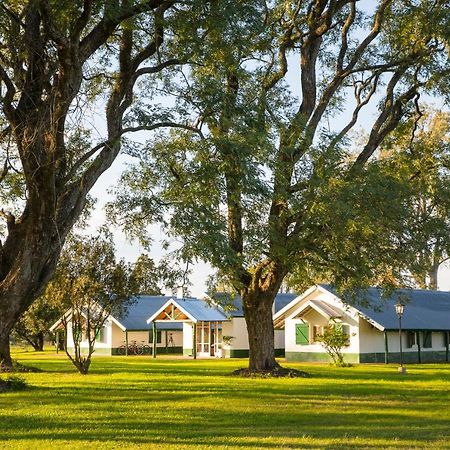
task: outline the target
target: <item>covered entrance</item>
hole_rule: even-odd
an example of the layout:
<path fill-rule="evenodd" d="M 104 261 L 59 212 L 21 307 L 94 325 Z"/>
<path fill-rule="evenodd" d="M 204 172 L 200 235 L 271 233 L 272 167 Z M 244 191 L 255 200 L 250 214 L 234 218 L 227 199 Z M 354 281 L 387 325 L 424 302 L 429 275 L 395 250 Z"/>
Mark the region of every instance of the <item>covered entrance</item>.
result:
<path fill-rule="evenodd" d="M 222 357 L 222 323 L 217 321 L 213 322 L 205 321 L 200 321 L 195 324 L 196 330 L 195 334 L 196 336 L 196 355 L 203 357 Z"/>
<path fill-rule="evenodd" d="M 223 312 L 217 308 L 209 305 L 204 301 L 197 299 L 170 299 L 165 305 L 147 320 L 147 323 L 153 324 L 153 332 L 156 333 L 156 323 L 160 322 L 167 323 L 183 322 L 183 353 L 187 355 L 191 355 L 195 358 L 200 357 L 223 357 L 222 346 L 223 346 L 222 327 L 223 322 L 229 320 Z M 156 347 L 153 351 L 154 358 L 156 356 Z"/>

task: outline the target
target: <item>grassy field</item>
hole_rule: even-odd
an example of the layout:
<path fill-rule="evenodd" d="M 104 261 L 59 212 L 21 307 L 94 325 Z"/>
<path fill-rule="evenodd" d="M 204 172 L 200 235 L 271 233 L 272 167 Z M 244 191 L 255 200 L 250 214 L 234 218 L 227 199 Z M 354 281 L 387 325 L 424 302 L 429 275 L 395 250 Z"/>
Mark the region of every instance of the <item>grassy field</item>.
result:
<path fill-rule="evenodd" d="M 450 449 L 450 365 L 410 366 L 406 377 L 397 374 L 395 366 L 360 366 L 339 369 L 324 365 L 289 365 L 312 373 L 309 379 L 245 379 L 228 376 L 231 371 L 246 364 L 244 360 L 220 360 L 152 359 L 145 357 L 96 357 L 88 376 L 78 375 L 62 355 L 21 352 L 14 355 L 20 362 L 43 369 L 42 373 L 23 374 L 31 387 L 25 391 L 0 394 L 0 448 L 40 449 L 71 448 L 117 449 L 122 448 L 189 449 L 259 449 L 282 448 L 327 449 L 380 449 L 385 448 L 408 449 Z"/>

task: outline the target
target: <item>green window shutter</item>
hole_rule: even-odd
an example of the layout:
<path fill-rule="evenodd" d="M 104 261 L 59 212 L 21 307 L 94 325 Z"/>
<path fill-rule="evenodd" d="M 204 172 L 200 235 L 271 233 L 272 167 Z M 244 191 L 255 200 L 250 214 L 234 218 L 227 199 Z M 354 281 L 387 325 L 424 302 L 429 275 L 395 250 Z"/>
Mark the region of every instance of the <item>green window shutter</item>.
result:
<path fill-rule="evenodd" d="M 309 343 L 309 324 L 296 324 L 296 344 L 301 345 L 308 345 Z"/>

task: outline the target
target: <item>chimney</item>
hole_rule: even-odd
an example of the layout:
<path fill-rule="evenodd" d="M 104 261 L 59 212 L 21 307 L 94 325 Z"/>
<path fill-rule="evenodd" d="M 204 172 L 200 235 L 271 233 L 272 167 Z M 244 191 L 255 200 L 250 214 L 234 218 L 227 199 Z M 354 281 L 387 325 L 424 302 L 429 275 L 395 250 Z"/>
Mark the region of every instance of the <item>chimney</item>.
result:
<path fill-rule="evenodd" d="M 176 297 L 178 299 L 183 299 L 184 295 L 183 297 L 183 290 L 184 292 L 183 286 L 179 286 L 178 288 L 177 286 Z"/>

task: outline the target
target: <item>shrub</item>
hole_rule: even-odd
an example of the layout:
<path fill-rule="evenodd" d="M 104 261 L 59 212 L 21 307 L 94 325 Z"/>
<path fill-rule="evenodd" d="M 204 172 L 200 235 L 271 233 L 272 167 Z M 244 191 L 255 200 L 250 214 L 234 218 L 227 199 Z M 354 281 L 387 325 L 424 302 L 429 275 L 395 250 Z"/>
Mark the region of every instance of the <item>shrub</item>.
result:
<path fill-rule="evenodd" d="M 337 326 L 340 324 L 331 324 L 325 328 L 322 335 L 317 336 L 317 340 L 322 344 L 326 352 L 329 354 L 333 361 L 334 365 L 341 367 L 348 367 L 352 365 L 345 362 L 344 357 L 342 353 L 343 348 L 349 345 L 349 335 L 343 331 L 342 326 Z"/>

